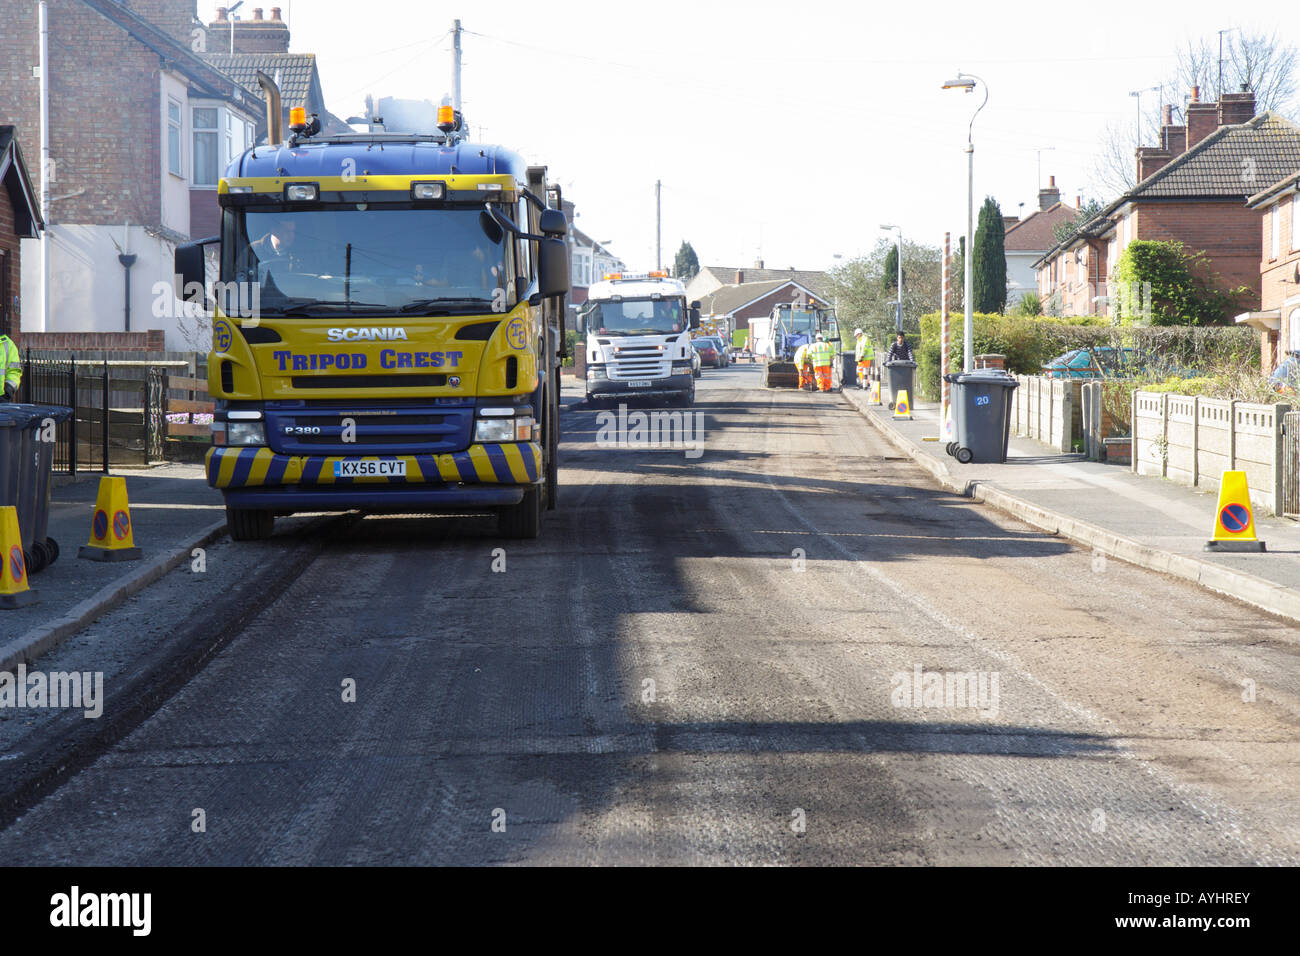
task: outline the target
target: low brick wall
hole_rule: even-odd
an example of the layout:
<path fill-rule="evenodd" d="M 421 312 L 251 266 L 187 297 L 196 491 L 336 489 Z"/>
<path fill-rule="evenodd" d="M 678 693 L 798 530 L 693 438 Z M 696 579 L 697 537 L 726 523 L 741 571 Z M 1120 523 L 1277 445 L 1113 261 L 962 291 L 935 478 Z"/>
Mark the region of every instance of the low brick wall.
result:
<path fill-rule="evenodd" d="M 161 352 L 165 350 L 165 334 L 163 330 L 149 330 L 136 332 L 24 332 L 17 343 L 21 349 L 66 351 L 125 352 Z"/>

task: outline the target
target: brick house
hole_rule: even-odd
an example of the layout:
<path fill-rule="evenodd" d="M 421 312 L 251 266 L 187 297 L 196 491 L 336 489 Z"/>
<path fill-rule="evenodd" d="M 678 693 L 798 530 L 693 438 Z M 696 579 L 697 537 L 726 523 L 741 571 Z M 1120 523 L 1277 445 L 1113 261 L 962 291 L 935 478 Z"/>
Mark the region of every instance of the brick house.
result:
<path fill-rule="evenodd" d="M 1223 95 L 1219 103 L 1201 103 L 1196 89 L 1187 108 L 1187 126 L 1173 125 L 1171 107 L 1165 107 L 1161 146 L 1137 149 L 1138 183 L 1106 207 L 1068 240 L 1057 244 L 1035 264 L 1040 295 L 1055 315 L 1109 315 L 1110 273 L 1128 243 L 1134 240 L 1181 241 L 1190 251 L 1206 253 L 1208 268 L 1217 274 L 1222 288 L 1246 287 L 1245 304 L 1258 303 L 1260 291 L 1258 213 L 1245 205 L 1262 183 L 1276 182 L 1300 167 L 1300 127 L 1270 111 L 1254 116 L 1254 94 L 1249 91 Z"/>
<path fill-rule="evenodd" d="M 192 237 L 191 213 L 194 203 L 215 202 L 213 188 L 227 158 L 252 144 L 255 125 L 264 108 L 260 94 L 240 86 L 200 57 L 207 40 L 193 0 L 48 0 L 51 207 L 43 211 L 50 234 L 48 327 L 44 318 L 38 255 L 24 255 L 23 277 L 25 325 L 31 331 L 101 333 L 163 329 L 169 349 L 206 348 L 206 338 L 176 301 L 155 291 L 163 284 L 170 290 L 175 245 Z M 40 60 L 36 3 L 23 3 L 8 11 L 0 40 L 0 85 L 8 94 L 7 110 L 21 142 L 39 142 L 39 80 L 32 75 Z M 129 268 L 131 295 L 126 305 L 123 292 Z"/>
<path fill-rule="evenodd" d="M 7 328 L 15 343 L 20 345 L 22 332 L 20 239 L 38 239 L 43 224 L 32 184 L 23 160 L 13 126 L 0 125 L 0 244 L 0 328 Z"/>
<path fill-rule="evenodd" d="M 714 321 L 729 339 L 736 329 L 750 330 L 749 319 L 769 316 L 774 306 L 792 301 L 823 308 L 831 304 L 826 297 L 791 279 L 736 283 L 722 286 L 700 297 L 702 319 Z M 692 297 L 688 287 L 688 301 Z"/>
<path fill-rule="evenodd" d="M 765 268 L 763 260 L 756 260 L 752 267 L 705 266 L 686 284 L 687 300 L 703 299 L 724 286 L 777 281 L 793 281 L 821 299 L 829 301 L 833 297 L 832 284 L 827 273 L 821 271 L 789 269 L 783 270 Z"/>
<path fill-rule="evenodd" d="M 1261 235 L 1260 253 L 1260 310 L 1246 312 L 1236 317 L 1237 323 L 1251 326 L 1260 333 L 1261 351 L 1261 368 L 1268 372 L 1274 369 L 1287 353 L 1300 353 L 1300 171 L 1290 175 L 1251 197 L 1247 205 L 1256 214 Z"/>
<path fill-rule="evenodd" d="M 1052 175 L 1048 187 L 1039 189 L 1039 209 L 1023 219 L 1009 218 L 1006 223 L 1004 246 L 1007 266 L 1007 303 L 1009 307 L 1019 302 L 1026 293 L 1038 291 L 1038 280 L 1034 265 L 1057 244 L 1054 229 L 1059 224 L 1073 222 L 1078 211 L 1077 207 L 1070 207 L 1060 201 L 1060 192 Z"/>

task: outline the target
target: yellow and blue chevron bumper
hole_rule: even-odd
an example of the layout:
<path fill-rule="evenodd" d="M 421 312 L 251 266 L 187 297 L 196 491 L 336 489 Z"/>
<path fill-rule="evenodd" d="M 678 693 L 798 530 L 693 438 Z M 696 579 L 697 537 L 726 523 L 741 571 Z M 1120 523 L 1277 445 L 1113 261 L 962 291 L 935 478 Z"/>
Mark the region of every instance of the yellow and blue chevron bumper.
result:
<path fill-rule="evenodd" d="M 432 506 L 459 507 L 518 503 L 526 487 L 541 482 L 543 473 L 541 447 L 534 443 L 473 444 L 465 451 L 446 454 L 362 456 L 299 456 L 278 454 L 265 447 L 212 447 L 206 456 L 207 483 L 224 492 L 228 504 L 238 507 L 274 508 L 287 511 Z M 405 462 L 405 475 L 364 475 L 345 477 L 336 475 L 336 463 L 361 461 Z"/>

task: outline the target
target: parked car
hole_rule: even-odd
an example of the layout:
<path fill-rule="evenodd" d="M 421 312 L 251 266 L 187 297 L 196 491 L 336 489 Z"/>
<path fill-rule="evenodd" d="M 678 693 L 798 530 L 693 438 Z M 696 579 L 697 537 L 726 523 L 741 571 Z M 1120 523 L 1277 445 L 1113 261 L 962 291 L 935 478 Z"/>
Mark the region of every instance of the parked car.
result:
<path fill-rule="evenodd" d="M 1122 377 L 1140 371 L 1145 364 L 1144 357 L 1132 348 L 1096 347 L 1084 347 L 1071 350 L 1054 358 L 1043 366 L 1043 372 L 1047 377 L 1081 379 Z"/>
<path fill-rule="evenodd" d="M 719 360 L 718 350 L 716 345 L 706 338 L 697 338 L 692 341 L 692 346 L 699 358 L 702 365 L 708 365 L 712 367 L 717 367 Z"/>
<path fill-rule="evenodd" d="M 712 357 L 702 354 L 702 360 L 706 363 L 718 368 L 724 367 L 730 362 L 722 341 L 717 336 L 703 336 L 695 341 L 703 343 L 707 343 L 707 347 L 712 350 Z"/>

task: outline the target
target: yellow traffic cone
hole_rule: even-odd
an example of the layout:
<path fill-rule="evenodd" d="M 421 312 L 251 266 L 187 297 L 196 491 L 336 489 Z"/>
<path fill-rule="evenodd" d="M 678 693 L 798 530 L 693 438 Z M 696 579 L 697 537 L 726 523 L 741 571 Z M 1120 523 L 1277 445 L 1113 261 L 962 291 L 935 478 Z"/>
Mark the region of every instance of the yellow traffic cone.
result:
<path fill-rule="evenodd" d="M 134 546 L 132 524 L 124 477 L 106 477 L 101 478 L 99 487 L 89 543 L 79 549 L 79 558 L 110 562 L 136 560 L 142 556 L 141 548 Z"/>
<path fill-rule="evenodd" d="M 1264 541 L 1257 540 L 1245 471 L 1223 471 L 1220 487 L 1212 540 L 1206 543 L 1204 550 L 1220 552 L 1262 552 L 1266 550 Z"/>
<path fill-rule="evenodd" d="M 872 380 L 871 387 L 870 400 L 872 404 L 879 405 L 881 404 L 881 399 L 880 384 L 879 380 Z"/>
<path fill-rule="evenodd" d="M 0 557 L 4 566 L 0 571 L 0 609 L 13 609 L 36 603 L 38 599 L 37 592 L 30 589 L 28 585 L 26 566 L 16 508 L 12 506 L 0 507 Z"/>
<path fill-rule="evenodd" d="M 906 389 L 899 391 L 894 405 L 893 418 L 911 420 L 912 418 L 910 411 L 910 401 Z"/>
<path fill-rule="evenodd" d="M 954 435 L 951 405 L 946 405 L 944 411 L 942 432 L 944 441 L 953 441 Z"/>

